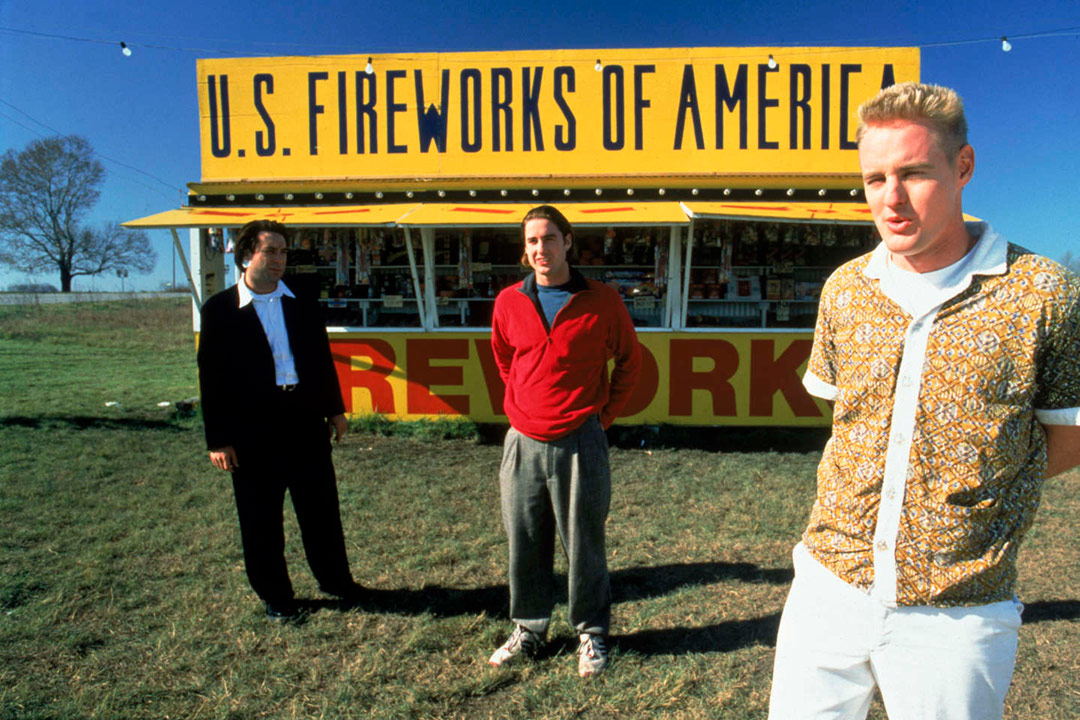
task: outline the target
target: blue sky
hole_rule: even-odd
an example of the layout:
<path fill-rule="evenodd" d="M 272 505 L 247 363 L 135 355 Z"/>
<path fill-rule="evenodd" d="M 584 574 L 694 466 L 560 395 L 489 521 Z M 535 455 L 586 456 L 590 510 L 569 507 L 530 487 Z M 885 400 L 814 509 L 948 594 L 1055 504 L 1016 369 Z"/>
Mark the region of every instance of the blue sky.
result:
<path fill-rule="evenodd" d="M 200 179 L 195 59 L 205 57 L 493 50 L 713 46 L 920 46 L 922 80 L 952 86 L 964 97 L 977 162 L 975 179 L 965 192 L 965 211 L 987 219 L 1011 240 L 1059 260 L 1067 251 L 1080 256 L 1080 39 L 1080 1 L 1046 0 L 1035 11 L 997 0 L 918 7 L 899 3 L 829 2 L 624 2 L 474 3 L 305 1 L 134 3 L 111 0 L 0 0 L 0 151 L 22 147 L 35 138 L 56 133 L 85 135 L 102 157 L 109 176 L 92 221 L 126 220 L 181 206 L 188 182 Z M 159 259 L 153 275 L 127 278 L 126 288 L 156 289 L 173 276 L 170 234 L 157 230 L 150 235 Z M 118 278 L 77 279 L 75 289 L 119 289 Z M 0 288 L 28 279 L 24 274 L 0 270 Z M 1012 52 L 1002 52 L 1000 36 L 1010 37 Z M 121 40 L 134 50 L 129 58 L 120 53 Z M 33 279 L 58 285 L 58 278 L 47 275 Z"/>

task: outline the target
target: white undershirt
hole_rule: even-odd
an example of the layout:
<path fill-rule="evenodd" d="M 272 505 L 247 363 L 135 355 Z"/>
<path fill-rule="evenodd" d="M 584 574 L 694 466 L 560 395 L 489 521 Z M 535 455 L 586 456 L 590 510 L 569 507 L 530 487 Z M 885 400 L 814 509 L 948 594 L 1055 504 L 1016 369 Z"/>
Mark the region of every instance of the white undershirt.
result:
<path fill-rule="evenodd" d="M 921 273 L 905 270 L 897 266 L 886 253 L 885 271 L 880 284 L 881 290 L 913 317 L 917 317 L 942 304 L 967 286 L 966 279 L 968 268 L 975 253 L 973 248 L 960 259 L 949 266 L 934 271 Z"/>

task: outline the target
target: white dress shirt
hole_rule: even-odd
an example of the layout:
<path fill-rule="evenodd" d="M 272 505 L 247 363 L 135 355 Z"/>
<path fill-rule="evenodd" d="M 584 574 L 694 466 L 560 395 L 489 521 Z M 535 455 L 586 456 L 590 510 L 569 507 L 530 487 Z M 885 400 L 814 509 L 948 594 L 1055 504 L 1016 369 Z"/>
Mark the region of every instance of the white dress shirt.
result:
<path fill-rule="evenodd" d="M 255 310 L 263 328 L 272 351 L 275 368 L 275 381 L 277 385 L 294 385 L 299 381 L 284 319 L 281 296 L 296 297 L 283 282 L 279 281 L 274 291 L 263 294 L 253 292 L 242 278 L 237 285 L 239 294 L 239 307 L 243 308 L 250 303 L 254 303 Z"/>

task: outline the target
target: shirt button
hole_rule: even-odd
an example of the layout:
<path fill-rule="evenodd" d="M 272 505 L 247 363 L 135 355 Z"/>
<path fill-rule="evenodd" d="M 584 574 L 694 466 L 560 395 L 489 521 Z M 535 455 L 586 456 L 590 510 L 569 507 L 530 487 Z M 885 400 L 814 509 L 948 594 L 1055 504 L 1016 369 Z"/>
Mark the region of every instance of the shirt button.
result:
<path fill-rule="evenodd" d="M 904 443 L 905 437 L 903 433 L 896 433 L 894 437 L 894 444 L 900 445 Z"/>
<path fill-rule="evenodd" d="M 905 375 L 901 377 L 901 385 L 905 387 L 910 387 L 912 384 L 912 379 L 910 375 Z"/>
<path fill-rule="evenodd" d="M 884 539 L 877 541 L 876 546 L 879 551 L 884 551 L 888 549 L 888 543 Z"/>
<path fill-rule="evenodd" d="M 885 497 L 890 500 L 894 499 L 896 497 L 897 493 L 895 489 L 890 487 L 885 491 Z"/>

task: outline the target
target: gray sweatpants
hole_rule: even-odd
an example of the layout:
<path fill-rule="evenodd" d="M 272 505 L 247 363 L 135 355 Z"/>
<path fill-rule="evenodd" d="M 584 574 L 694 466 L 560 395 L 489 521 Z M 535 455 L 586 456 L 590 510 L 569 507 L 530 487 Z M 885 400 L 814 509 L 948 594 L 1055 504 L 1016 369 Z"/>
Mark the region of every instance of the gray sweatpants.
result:
<path fill-rule="evenodd" d="M 610 586 L 606 560 L 605 526 L 610 504 L 610 479 L 607 438 L 597 416 L 593 416 L 580 428 L 564 438 L 548 442 L 534 440 L 511 428 L 505 439 L 500 474 L 502 517 L 509 541 L 510 614 L 513 621 L 543 636 L 547 631 L 554 602 L 554 534 L 557 529 L 568 559 L 569 621 L 578 633 L 608 634 L 610 616 Z"/>

